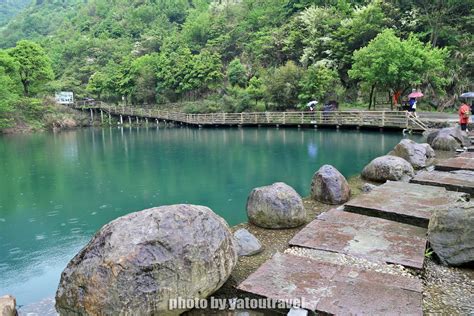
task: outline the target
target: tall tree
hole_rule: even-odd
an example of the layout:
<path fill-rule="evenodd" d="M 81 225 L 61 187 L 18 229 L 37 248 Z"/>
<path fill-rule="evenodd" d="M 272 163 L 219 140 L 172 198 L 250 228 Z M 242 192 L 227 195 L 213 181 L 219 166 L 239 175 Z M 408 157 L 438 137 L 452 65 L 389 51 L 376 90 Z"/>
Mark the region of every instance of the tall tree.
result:
<path fill-rule="evenodd" d="M 18 72 L 23 88 L 24 95 L 29 96 L 31 91 L 31 87 L 37 87 L 41 84 L 53 79 L 54 76 L 50 60 L 41 46 L 33 42 L 27 40 L 19 41 L 14 49 L 13 47 L 9 52 L 11 56 L 15 59 L 18 64 Z"/>

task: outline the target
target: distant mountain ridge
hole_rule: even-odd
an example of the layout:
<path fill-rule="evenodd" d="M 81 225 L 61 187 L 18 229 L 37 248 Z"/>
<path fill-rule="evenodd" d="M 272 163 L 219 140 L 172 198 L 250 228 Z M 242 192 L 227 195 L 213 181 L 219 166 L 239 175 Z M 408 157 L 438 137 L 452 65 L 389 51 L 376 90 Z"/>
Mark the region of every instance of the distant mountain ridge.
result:
<path fill-rule="evenodd" d="M 17 14 L 30 4 L 32 3 L 32 0 L 0 0 L 0 26 L 2 26 L 6 24 Z"/>

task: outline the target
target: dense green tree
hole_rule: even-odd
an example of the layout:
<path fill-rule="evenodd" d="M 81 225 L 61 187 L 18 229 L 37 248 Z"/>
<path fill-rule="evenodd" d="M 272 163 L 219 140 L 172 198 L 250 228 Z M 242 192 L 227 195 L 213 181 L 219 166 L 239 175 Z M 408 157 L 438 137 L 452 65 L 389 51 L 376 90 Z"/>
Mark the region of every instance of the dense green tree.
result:
<path fill-rule="evenodd" d="M 227 76 L 228 80 L 231 85 L 236 86 L 245 87 L 247 84 L 247 74 L 246 70 L 244 66 L 239 59 L 235 59 L 228 65 L 227 72 Z"/>
<path fill-rule="evenodd" d="M 298 97 L 299 85 L 302 75 L 302 71 L 300 67 L 290 60 L 285 65 L 270 71 L 265 78 L 265 87 L 268 101 L 269 101 L 271 108 L 278 110 L 289 108 L 295 108 L 299 102 Z"/>
<path fill-rule="evenodd" d="M 442 75 L 445 70 L 445 61 L 447 54 L 447 49 L 441 49 L 433 48 L 428 44 L 424 44 L 412 35 L 406 40 L 402 40 L 396 36 L 392 30 L 386 30 L 381 33 L 365 47 L 359 50 L 354 53 L 354 64 L 348 74 L 354 79 L 358 79 L 374 88 L 386 89 L 390 91 L 406 91 L 408 88 L 418 86 L 424 83 L 431 83 L 435 88 L 439 88 L 446 82 Z"/>
<path fill-rule="evenodd" d="M 327 97 L 336 97 L 341 88 L 341 85 L 337 71 L 322 64 L 316 64 L 310 66 L 305 72 L 299 84 L 300 88 L 299 100 L 305 104 L 312 100 L 326 101 Z"/>
<path fill-rule="evenodd" d="M 27 40 L 23 40 L 17 43 L 16 47 L 10 50 L 9 54 L 14 58 L 18 65 L 18 72 L 23 88 L 24 95 L 29 96 L 32 88 L 37 90 L 41 90 L 41 85 L 52 79 L 54 77 L 50 59 L 46 54 L 42 47 L 35 43 Z"/>
<path fill-rule="evenodd" d="M 18 65 L 16 61 L 4 51 L 0 49 L 0 129 L 8 127 L 11 120 L 8 118 L 8 114 L 10 113 L 13 108 L 13 103 L 17 100 L 18 96 L 18 85 L 13 78 L 16 78 Z"/>

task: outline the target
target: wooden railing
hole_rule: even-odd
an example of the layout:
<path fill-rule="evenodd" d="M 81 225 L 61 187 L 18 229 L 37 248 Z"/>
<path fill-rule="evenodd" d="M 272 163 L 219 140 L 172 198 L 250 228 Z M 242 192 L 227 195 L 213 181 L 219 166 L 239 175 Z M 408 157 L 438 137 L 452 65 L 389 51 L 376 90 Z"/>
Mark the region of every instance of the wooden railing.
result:
<path fill-rule="evenodd" d="M 402 111 L 331 111 L 327 112 L 321 111 L 295 112 L 253 112 L 231 113 L 188 114 L 177 112 L 162 111 L 154 108 L 141 108 L 126 106 L 109 105 L 99 101 L 100 102 L 77 102 L 74 107 L 81 109 L 99 109 L 114 115 L 140 117 L 179 122 L 187 124 L 200 125 L 323 125 L 346 126 L 375 127 L 384 127 L 406 129 L 421 131 L 427 130 L 426 125 L 410 113 Z"/>

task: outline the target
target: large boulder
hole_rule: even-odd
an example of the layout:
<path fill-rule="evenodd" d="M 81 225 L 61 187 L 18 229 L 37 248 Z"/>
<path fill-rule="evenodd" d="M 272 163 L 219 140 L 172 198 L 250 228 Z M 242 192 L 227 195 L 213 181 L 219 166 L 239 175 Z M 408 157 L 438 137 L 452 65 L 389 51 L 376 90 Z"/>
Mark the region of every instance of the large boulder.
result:
<path fill-rule="evenodd" d="M 364 168 L 361 175 L 365 179 L 377 182 L 384 182 L 388 180 L 395 181 L 403 181 L 408 182 L 414 175 L 414 170 L 411 164 L 404 159 L 396 156 L 386 155 L 374 159 Z"/>
<path fill-rule="evenodd" d="M 427 136 L 427 141 L 431 146 L 434 150 L 449 151 L 454 151 L 462 147 L 469 146 L 469 139 L 466 133 L 457 127 L 453 127 L 449 128 L 444 128 L 440 130 L 435 131 L 431 133 Z"/>
<path fill-rule="evenodd" d="M 168 308 L 175 299 L 198 299 L 205 298 L 221 287 L 228 278 L 237 261 L 237 255 L 232 235 L 226 222 L 207 207 L 181 204 L 152 208 L 121 217 L 105 225 L 79 253 L 71 260 L 62 274 L 56 297 L 56 308 L 60 314 L 101 315 L 178 315 L 185 310 Z"/>
<path fill-rule="evenodd" d="M 409 139 L 403 139 L 400 143 L 395 146 L 393 150 L 388 154 L 400 157 L 406 160 L 412 165 L 414 169 L 421 169 L 433 164 L 435 156 L 435 152 L 428 143 L 419 144 Z"/>
<path fill-rule="evenodd" d="M 433 214 L 430 220 L 428 230 L 428 239 L 432 248 L 443 264 L 452 265 L 460 265 L 465 263 L 474 262 L 474 203 L 459 203 L 448 209 L 438 210 Z"/>
<path fill-rule="evenodd" d="M 237 248 L 237 252 L 239 256 L 251 256 L 260 253 L 263 249 L 261 244 L 257 238 L 246 229 L 242 228 L 242 229 L 237 230 L 234 234 L 235 243 Z"/>
<path fill-rule="evenodd" d="M 306 213 L 302 199 L 298 193 L 292 188 L 284 183 L 279 182 L 271 185 L 253 189 L 248 197 L 247 206 L 247 213 L 250 222 L 260 227 L 273 229 L 298 227 L 306 222 Z"/>
<path fill-rule="evenodd" d="M 344 177 L 337 169 L 330 165 L 323 165 L 313 176 L 311 186 L 311 197 L 321 202 L 328 204 L 343 204 L 349 200 L 351 192 L 348 182 Z"/>
<path fill-rule="evenodd" d="M 6 295 L 1 297 L 0 298 L 0 316 L 16 316 L 17 314 L 16 305 L 16 301 L 14 297 L 10 295 Z"/>

